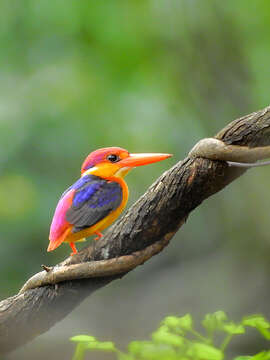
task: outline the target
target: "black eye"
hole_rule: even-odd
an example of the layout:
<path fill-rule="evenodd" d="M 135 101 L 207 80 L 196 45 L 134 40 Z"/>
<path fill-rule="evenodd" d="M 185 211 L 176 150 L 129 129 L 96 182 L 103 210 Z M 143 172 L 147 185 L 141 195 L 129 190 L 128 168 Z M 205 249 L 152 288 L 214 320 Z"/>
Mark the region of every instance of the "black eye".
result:
<path fill-rule="evenodd" d="M 107 156 L 107 160 L 108 160 L 113 163 L 118 162 L 120 160 L 119 156 L 118 156 L 114 154 L 111 154 Z"/>

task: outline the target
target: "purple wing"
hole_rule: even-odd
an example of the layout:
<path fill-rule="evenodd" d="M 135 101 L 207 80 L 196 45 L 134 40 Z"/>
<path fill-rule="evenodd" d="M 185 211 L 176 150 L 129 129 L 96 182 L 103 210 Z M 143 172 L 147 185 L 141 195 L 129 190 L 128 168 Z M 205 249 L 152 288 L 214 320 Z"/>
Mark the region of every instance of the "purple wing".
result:
<path fill-rule="evenodd" d="M 122 190 L 120 185 L 116 182 L 107 181 L 99 177 L 92 175 L 85 175 L 72 186 L 71 188 L 75 190 L 71 206 L 66 213 L 66 220 L 71 224 L 73 224 L 72 232 L 75 233 L 93 225 L 104 218 L 112 211 L 118 208 L 122 201 Z"/>

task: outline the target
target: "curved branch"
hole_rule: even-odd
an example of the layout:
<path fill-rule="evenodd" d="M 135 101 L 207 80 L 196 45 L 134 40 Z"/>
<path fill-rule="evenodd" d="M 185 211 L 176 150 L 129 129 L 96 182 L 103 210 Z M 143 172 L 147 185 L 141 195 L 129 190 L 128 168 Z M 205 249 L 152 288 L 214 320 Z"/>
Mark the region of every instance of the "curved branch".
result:
<path fill-rule="evenodd" d="M 109 272 L 98 277 L 91 278 L 70 280 L 61 282 L 56 285 L 47 285 L 31 289 L 0 302 L 0 353 L 3 354 L 23 344 L 44 332 L 71 312 L 85 297 L 114 280 L 125 275 L 134 265 L 134 253 L 138 252 L 139 258 L 147 248 L 152 251 L 159 242 L 165 245 L 184 222 L 191 211 L 200 205 L 202 201 L 219 191 L 246 171 L 245 169 L 229 167 L 226 162 L 194 157 L 203 155 L 194 153 L 163 174 L 129 210 L 124 216 L 113 225 L 102 239 L 81 251 L 78 255 L 69 258 L 55 267 L 53 271 L 59 268 L 68 268 L 72 269 L 71 265 L 78 264 L 84 266 L 86 262 L 97 262 L 112 259 L 94 266 L 106 266 L 113 263 L 119 269 L 118 257 L 123 257 L 123 262 L 132 259 L 128 267 L 121 269 L 122 273 Z M 270 146 L 270 107 L 234 121 L 216 135 L 216 139 L 229 146 L 244 147 L 244 151 L 266 147 Z M 234 161 L 255 161 L 251 156 L 244 159 L 237 157 Z"/>

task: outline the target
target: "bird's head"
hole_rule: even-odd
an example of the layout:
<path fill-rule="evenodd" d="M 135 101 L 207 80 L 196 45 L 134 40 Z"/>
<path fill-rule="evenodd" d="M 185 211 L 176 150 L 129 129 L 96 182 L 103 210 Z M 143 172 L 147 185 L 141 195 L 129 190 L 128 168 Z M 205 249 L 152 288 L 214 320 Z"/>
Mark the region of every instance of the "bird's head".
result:
<path fill-rule="evenodd" d="M 151 153 L 131 154 L 126 150 L 122 148 L 118 147 L 109 147 L 105 148 L 99 149 L 89 154 L 83 163 L 81 168 L 81 172 L 82 176 L 88 174 L 99 176 L 104 178 L 119 177 L 123 177 L 133 168 L 139 166 L 145 165 L 163 160 L 172 156 L 169 154 Z"/>

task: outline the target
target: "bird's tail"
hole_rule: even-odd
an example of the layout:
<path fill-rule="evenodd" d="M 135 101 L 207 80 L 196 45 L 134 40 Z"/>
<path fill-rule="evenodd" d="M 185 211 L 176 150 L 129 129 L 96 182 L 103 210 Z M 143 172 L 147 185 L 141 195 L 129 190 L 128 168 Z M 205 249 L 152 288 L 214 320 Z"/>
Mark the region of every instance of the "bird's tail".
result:
<path fill-rule="evenodd" d="M 55 250 L 56 248 L 60 246 L 62 242 L 64 242 L 70 229 L 67 229 L 59 238 L 55 239 L 49 239 L 50 241 L 49 245 L 47 249 L 48 252 Z"/>

